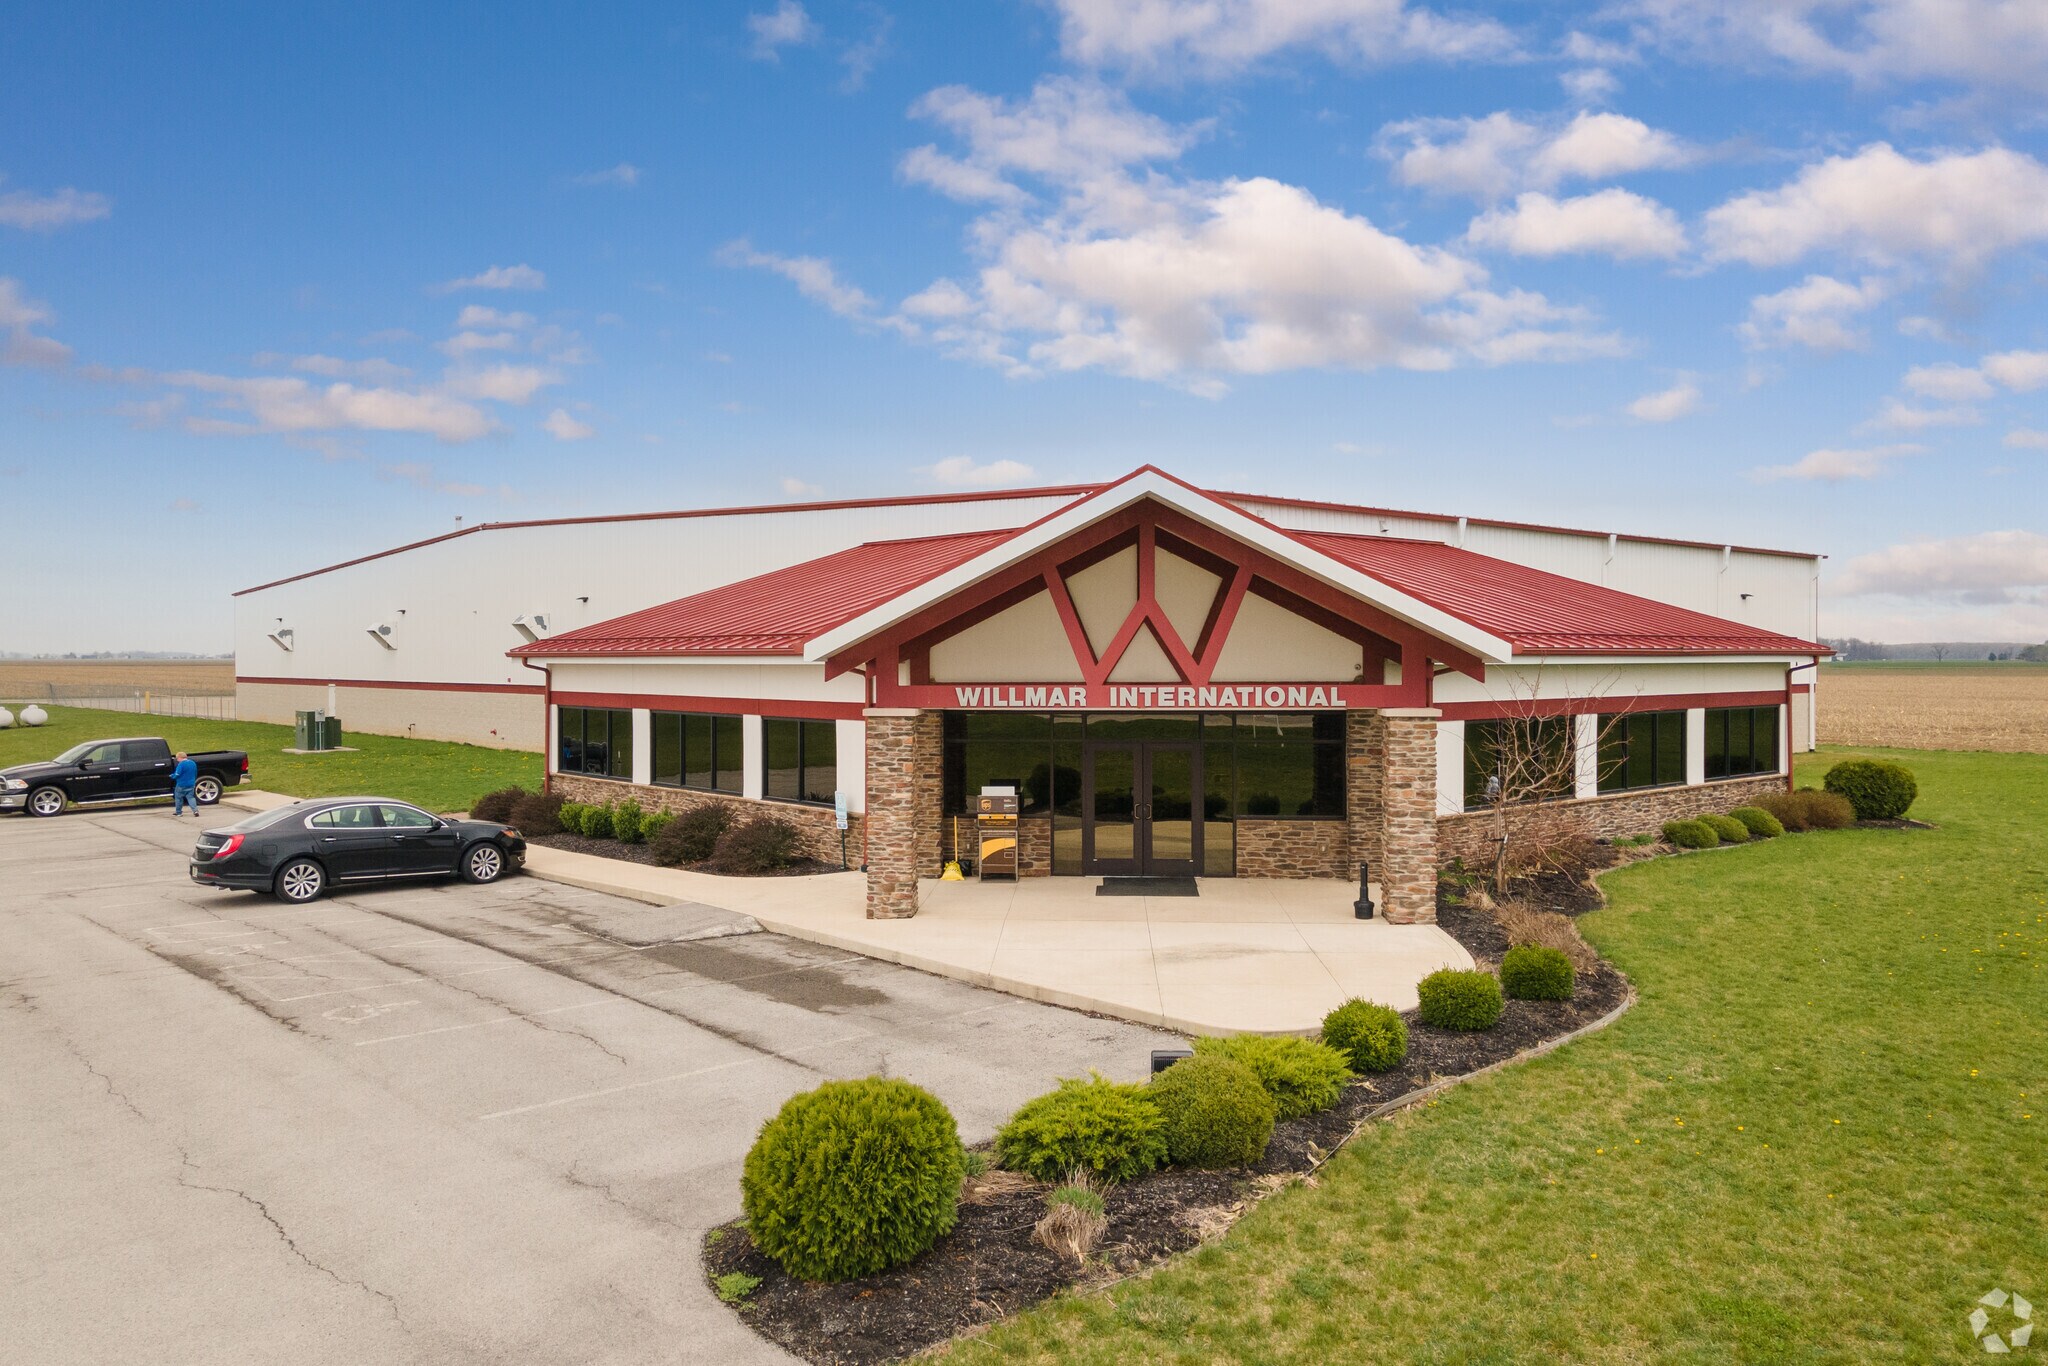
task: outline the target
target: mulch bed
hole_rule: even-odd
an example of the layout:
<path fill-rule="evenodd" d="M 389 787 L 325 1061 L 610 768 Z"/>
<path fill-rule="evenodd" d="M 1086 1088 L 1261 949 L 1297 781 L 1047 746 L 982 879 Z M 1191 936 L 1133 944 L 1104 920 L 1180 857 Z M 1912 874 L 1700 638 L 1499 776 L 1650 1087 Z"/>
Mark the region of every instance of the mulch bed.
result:
<path fill-rule="evenodd" d="M 628 844 L 613 840 L 563 832 L 526 836 L 528 843 L 648 866 L 661 866 L 647 843 Z M 756 874 L 731 874 L 709 864 L 679 865 L 683 870 L 726 876 L 752 876 L 769 877 L 845 872 L 838 864 L 806 859 L 782 869 Z"/>
<path fill-rule="evenodd" d="M 707 1234 L 703 1255 L 707 1280 L 735 1271 L 760 1278 L 760 1284 L 737 1308 L 747 1324 L 791 1353 L 821 1366 L 864 1366 L 898 1360 L 1079 1285 L 1100 1284 L 1141 1270 L 1225 1231 L 1258 1197 L 1319 1166 L 1373 1110 L 1443 1079 L 1471 1073 L 1594 1022 L 1624 1002 L 1629 988 L 1620 974 L 1604 963 L 1580 974 L 1572 1002 L 1507 1001 L 1501 1021 L 1491 1030 L 1471 1034 L 1435 1029 L 1407 1013 L 1410 1049 L 1401 1069 L 1354 1080 L 1331 1110 L 1277 1125 L 1264 1158 L 1254 1169 L 1228 1172 L 1167 1169 L 1111 1189 L 1106 1198 L 1109 1228 L 1091 1263 L 1082 1267 L 1032 1241 L 1046 1187 L 1034 1184 L 997 1190 L 963 1200 L 954 1231 L 923 1256 L 890 1271 L 856 1281 L 815 1284 L 795 1279 L 756 1249 L 739 1221 Z M 1496 963 L 1509 944 L 1492 916 L 1452 901 L 1441 897 L 1438 923 L 1481 961 Z"/>

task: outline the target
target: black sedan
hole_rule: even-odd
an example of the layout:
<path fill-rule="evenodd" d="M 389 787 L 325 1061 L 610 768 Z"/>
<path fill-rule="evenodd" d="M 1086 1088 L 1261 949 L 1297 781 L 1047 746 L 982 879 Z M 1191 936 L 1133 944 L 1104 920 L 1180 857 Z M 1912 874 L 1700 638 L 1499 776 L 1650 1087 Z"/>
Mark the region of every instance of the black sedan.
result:
<path fill-rule="evenodd" d="M 459 876 L 470 882 L 489 883 L 522 865 L 527 844 L 517 830 L 493 822 L 440 818 L 409 804 L 379 796 L 303 800 L 251 816 L 233 825 L 201 833 L 188 869 L 192 880 L 205 886 L 269 892 L 291 903 L 308 903 L 336 884 L 398 879 Z"/>

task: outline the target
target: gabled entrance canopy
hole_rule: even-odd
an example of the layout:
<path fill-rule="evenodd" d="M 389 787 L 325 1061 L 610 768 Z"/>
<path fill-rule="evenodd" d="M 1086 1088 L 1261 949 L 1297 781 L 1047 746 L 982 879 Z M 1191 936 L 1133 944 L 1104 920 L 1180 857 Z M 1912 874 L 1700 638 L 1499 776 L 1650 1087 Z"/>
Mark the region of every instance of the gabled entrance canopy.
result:
<path fill-rule="evenodd" d="M 928 708 L 1028 707 L 1034 709 L 1356 709 L 1428 705 L 1430 679 L 1438 664 L 1483 679 L 1486 665 L 1510 657 L 1511 644 L 1382 582 L 1179 480 L 1147 466 L 809 641 L 805 657 L 825 663 L 828 678 L 858 668 L 870 678 L 870 701 L 878 706 Z M 933 657 L 994 618 L 1030 608 L 1056 615 L 1059 633 L 1021 663 L 1012 630 L 989 661 L 959 656 L 937 677 Z M 1350 652 L 1278 649 L 1280 621 L 1293 621 L 1304 636 L 1352 643 Z M 1136 572 L 1123 599 L 1089 572 L 1113 561 Z M 1254 610 L 1263 622 L 1233 648 L 1233 633 Z"/>

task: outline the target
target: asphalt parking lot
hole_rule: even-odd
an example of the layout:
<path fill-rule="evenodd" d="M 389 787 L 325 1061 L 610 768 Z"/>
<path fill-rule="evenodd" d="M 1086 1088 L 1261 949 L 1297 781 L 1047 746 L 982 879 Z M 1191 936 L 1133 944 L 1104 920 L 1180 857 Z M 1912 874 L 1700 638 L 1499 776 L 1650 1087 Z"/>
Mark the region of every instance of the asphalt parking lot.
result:
<path fill-rule="evenodd" d="M 303 907 L 191 885 L 184 859 L 201 824 L 154 808 L 0 822 L 0 1315 L 9 1359 L 25 1362 L 743 1362 L 787 1359 L 741 1327 L 701 1284 L 696 1253 L 703 1229 L 737 1215 L 739 1163 L 759 1126 L 789 1095 L 827 1078 L 889 1073 L 927 1085 L 951 1106 L 970 1142 L 984 1137 L 1022 1100 L 1090 1067 L 1136 1079 L 1163 1036 L 765 933 L 730 933 L 738 919 L 703 907 L 654 908 L 523 877 L 481 888 L 455 883 L 364 889 Z"/>

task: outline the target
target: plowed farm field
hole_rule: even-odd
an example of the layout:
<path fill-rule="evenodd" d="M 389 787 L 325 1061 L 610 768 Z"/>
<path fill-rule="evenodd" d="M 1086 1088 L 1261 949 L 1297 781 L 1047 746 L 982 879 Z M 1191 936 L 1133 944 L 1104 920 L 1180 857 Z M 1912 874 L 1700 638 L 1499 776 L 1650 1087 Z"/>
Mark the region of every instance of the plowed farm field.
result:
<path fill-rule="evenodd" d="M 1860 664 L 1822 668 L 1819 684 L 1819 739 L 1826 744 L 1987 751 L 2048 753 L 2048 666 L 2019 664 L 1870 666 Z"/>
<path fill-rule="evenodd" d="M 60 696 L 82 697 L 116 695 L 136 689 L 179 694 L 232 694 L 234 690 L 234 662 L 230 660 L 0 660 L 0 699 L 34 700 Z"/>

